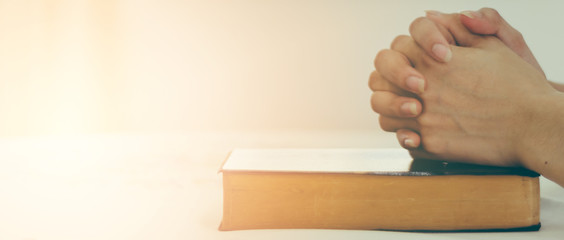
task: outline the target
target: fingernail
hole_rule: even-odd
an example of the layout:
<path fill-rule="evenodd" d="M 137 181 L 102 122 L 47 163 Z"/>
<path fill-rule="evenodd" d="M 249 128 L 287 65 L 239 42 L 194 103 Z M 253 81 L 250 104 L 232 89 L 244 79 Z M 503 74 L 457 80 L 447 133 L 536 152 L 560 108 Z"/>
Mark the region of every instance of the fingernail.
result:
<path fill-rule="evenodd" d="M 459 14 L 461 14 L 473 19 L 475 18 L 479 18 L 481 17 L 481 13 L 476 11 L 463 11 Z"/>
<path fill-rule="evenodd" d="M 434 16 L 440 16 L 442 13 L 438 11 L 434 10 L 425 10 L 426 15 L 429 16 L 429 15 Z"/>
<path fill-rule="evenodd" d="M 406 84 L 408 88 L 415 92 L 422 93 L 424 92 L 425 85 L 425 81 L 419 77 L 411 76 L 406 79 Z"/>
<path fill-rule="evenodd" d="M 417 147 L 412 139 L 406 138 L 404 141 L 404 146 L 411 148 L 415 148 Z"/>
<path fill-rule="evenodd" d="M 415 103 L 411 102 L 405 102 L 407 103 L 403 103 L 400 108 L 403 113 L 405 114 L 414 115 L 414 116 L 417 115 L 417 105 Z"/>
<path fill-rule="evenodd" d="M 452 53 L 449 47 L 442 44 L 434 44 L 432 48 L 432 52 L 440 59 L 445 62 L 449 62 L 450 61 L 452 57 Z"/>

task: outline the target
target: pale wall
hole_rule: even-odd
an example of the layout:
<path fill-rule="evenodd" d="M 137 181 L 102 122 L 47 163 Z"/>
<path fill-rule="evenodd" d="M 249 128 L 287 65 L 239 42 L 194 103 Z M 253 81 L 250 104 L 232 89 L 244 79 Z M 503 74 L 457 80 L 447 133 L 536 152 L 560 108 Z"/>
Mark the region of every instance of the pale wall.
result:
<path fill-rule="evenodd" d="M 564 4 L 558 1 L 309 1 L 203 1 L 94 1 L 59 0 L 55 1 L 0 1 L 0 136 L 121 132 L 150 132 L 181 133 L 196 130 L 256 131 L 293 129 L 324 130 L 364 130 L 378 132 L 377 117 L 370 109 L 367 79 L 372 67 L 372 60 L 379 50 L 388 46 L 395 35 L 407 33 L 409 23 L 429 9 L 451 12 L 490 6 L 498 9 L 517 29 L 521 30 L 551 80 L 564 80 L 564 71 L 560 55 L 564 54 L 561 10 Z"/>

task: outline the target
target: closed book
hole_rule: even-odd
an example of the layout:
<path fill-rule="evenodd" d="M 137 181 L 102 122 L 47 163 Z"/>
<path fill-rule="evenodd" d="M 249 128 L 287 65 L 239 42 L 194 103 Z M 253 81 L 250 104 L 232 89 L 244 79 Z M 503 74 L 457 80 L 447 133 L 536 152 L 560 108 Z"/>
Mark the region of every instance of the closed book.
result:
<path fill-rule="evenodd" d="M 522 231 L 539 229 L 539 174 L 523 168 L 496 167 L 422 159 L 412 159 L 404 149 L 237 149 L 233 150 L 220 169 L 223 176 L 223 217 L 219 230 L 269 229 L 349 229 L 366 230 L 371 229 L 413 231 Z"/>

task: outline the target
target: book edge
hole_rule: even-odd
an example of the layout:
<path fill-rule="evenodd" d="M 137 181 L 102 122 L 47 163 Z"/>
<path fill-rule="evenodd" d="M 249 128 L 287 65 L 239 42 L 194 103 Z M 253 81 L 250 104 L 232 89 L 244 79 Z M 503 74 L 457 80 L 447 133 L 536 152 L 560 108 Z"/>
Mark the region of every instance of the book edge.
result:
<path fill-rule="evenodd" d="M 526 232 L 539 231 L 541 227 L 540 221 L 538 224 L 530 225 L 530 226 L 507 228 L 494 228 L 486 229 L 488 228 L 480 229 L 463 229 L 441 230 L 440 229 L 434 230 L 429 230 L 421 229 L 407 230 L 385 229 L 332 229 L 335 230 L 356 230 L 379 231 L 402 232 L 408 232 L 431 233 L 458 233 L 481 232 Z M 328 229 L 326 228 L 249 228 L 235 229 L 225 228 L 222 221 L 218 227 L 218 231 L 236 231 L 255 230 L 262 229 L 266 230 L 287 229 L 308 229 L 312 230 L 321 229 Z"/>
<path fill-rule="evenodd" d="M 273 174 L 339 174 L 362 175 L 392 176 L 405 177 L 418 177 L 441 176 L 517 176 L 535 178 L 541 177 L 536 174 L 526 174 L 526 172 L 518 172 L 520 171 L 512 172 L 462 172 L 435 172 L 413 171 L 384 171 L 380 172 L 368 171 L 364 172 L 360 171 L 313 171 L 271 170 L 266 170 L 258 169 L 260 170 L 237 169 L 220 169 L 217 173 L 236 173 L 249 174 L 251 173 L 264 174 L 268 173 Z"/>
<path fill-rule="evenodd" d="M 344 174 L 358 174 L 375 175 L 398 176 L 430 176 L 453 175 L 472 175 L 476 176 L 497 175 L 511 175 L 529 177 L 539 177 L 539 174 L 528 169 L 515 167 L 506 167 L 481 165 L 457 162 L 451 162 L 439 160 L 425 159 L 413 159 L 412 165 L 416 161 L 439 162 L 443 162 L 444 165 L 448 164 L 458 166 L 474 166 L 481 168 L 485 167 L 491 169 L 487 171 L 460 171 L 460 169 L 446 169 L 442 171 L 419 171 L 415 170 L 401 171 L 353 171 L 345 170 L 341 171 L 307 170 L 284 170 L 252 169 L 225 169 L 224 167 L 232 155 L 235 150 L 271 150 L 268 148 L 261 149 L 249 148 L 236 148 L 231 150 L 223 161 L 217 173 L 228 172 L 235 172 L 248 173 L 252 172 L 263 173 L 311 173 Z M 303 148 L 302 150 L 306 149 L 313 150 L 326 150 L 321 148 Z M 278 148 L 275 150 L 294 150 L 294 148 Z M 362 148 L 364 150 L 376 150 L 380 148 Z M 344 149 L 342 148 L 326 148 L 329 149 Z M 380 149 L 390 149 L 392 148 L 382 148 Z M 496 169 L 501 171 L 495 171 Z"/>
<path fill-rule="evenodd" d="M 217 172 L 218 174 L 221 173 L 225 171 L 224 168 L 225 165 L 230 158 L 234 150 L 231 150 L 224 159 L 221 164 L 220 167 Z"/>
<path fill-rule="evenodd" d="M 372 229 L 375 230 L 383 231 L 406 232 L 411 232 L 434 233 L 440 233 L 473 232 L 522 232 L 535 231 L 539 231 L 541 227 L 541 223 L 539 222 L 538 224 L 534 224 L 529 226 L 519 227 L 507 228 L 503 228 L 481 229 L 471 229 L 449 230 L 404 230 L 382 229 Z"/>
<path fill-rule="evenodd" d="M 445 233 L 468 232 L 517 232 L 534 231 L 538 231 L 541 226 L 540 219 L 538 218 L 528 223 L 532 225 L 518 227 L 496 228 L 461 229 L 394 229 L 375 228 L 373 229 L 363 228 L 343 228 L 340 230 L 372 230 L 385 231 L 408 232 L 438 233 Z M 234 228 L 231 226 L 226 225 L 226 220 L 225 206 L 223 206 L 223 215 L 221 220 L 217 229 L 219 231 L 234 231 L 247 230 L 270 229 L 335 229 L 339 230 L 339 228 L 282 228 Z M 233 174 L 237 174 L 241 172 L 237 171 L 226 171 L 226 173 Z M 224 188 L 223 191 L 225 191 L 225 183 L 223 184 Z M 249 171 L 251 173 L 257 173 L 253 171 Z M 295 174 L 301 174 L 303 173 L 298 173 L 292 172 Z M 323 173 L 313 173 L 316 174 L 325 174 Z M 226 199 L 224 197 L 224 205 Z M 529 186 L 534 188 L 534 185 Z M 539 177 L 532 177 L 537 179 Z M 446 176 L 452 176 L 451 174 Z M 539 190 L 538 186 L 536 190 Z M 274 173 L 277 174 L 282 174 L 280 173 Z"/>

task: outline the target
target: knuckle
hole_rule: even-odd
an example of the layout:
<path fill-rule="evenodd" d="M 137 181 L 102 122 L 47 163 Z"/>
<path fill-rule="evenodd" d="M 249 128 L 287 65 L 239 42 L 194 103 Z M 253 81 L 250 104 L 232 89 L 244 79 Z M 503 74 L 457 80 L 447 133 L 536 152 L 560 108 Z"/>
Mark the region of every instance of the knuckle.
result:
<path fill-rule="evenodd" d="M 372 71 L 369 77 L 368 83 L 368 87 L 373 91 L 376 91 L 377 89 L 377 82 L 379 77 L 379 73 L 376 71 Z"/>
<path fill-rule="evenodd" d="M 381 64 L 382 63 L 386 61 L 386 56 L 389 52 L 391 50 L 387 49 L 383 49 L 378 52 L 374 60 L 374 65 L 376 69 L 376 70 L 380 70 L 378 69 Z"/>
<path fill-rule="evenodd" d="M 407 42 L 410 38 L 410 37 L 406 35 L 400 35 L 395 38 L 394 39 L 391 44 L 391 49 L 398 49 L 405 44 L 406 40 Z"/>
<path fill-rule="evenodd" d="M 389 119 L 383 116 L 379 116 L 379 122 L 381 129 L 387 132 L 394 132 L 395 129 L 391 126 Z"/>
<path fill-rule="evenodd" d="M 397 90 L 393 84 L 381 77 L 378 77 L 377 79 L 372 85 L 374 88 L 373 92 L 375 92 L 378 94 L 384 95 L 385 92 L 386 94 L 386 96 L 382 96 L 382 97 L 386 97 L 388 93 L 397 93 Z M 379 95 L 378 95 L 379 97 L 381 96 Z"/>
<path fill-rule="evenodd" d="M 383 116 L 395 117 L 399 116 L 399 104 L 396 103 L 396 99 L 390 99 L 390 95 L 389 92 L 383 91 L 376 91 L 372 94 L 371 99 L 371 107 L 373 111 Z"/>
<path fill-rule="evenodd" d="M 500 18 L 501 16 L 498 11 L 492 8 L 484 7 L 486 8 L 481 8 L 479 11 L 483 14 L 487 15 L 485 16 Z"/>
<path fill-rule="evenodd" d="M 378 97 L 378 92 L 374 92 L 371 97 L 371 102 L 370 100 L 372 110 L 377 113 L 380 113 L 381 112 L 379 108 L 377 103 Z"/>
<path fill-rule="evenodd" d="M 483 8 L 479 10 L 492 24 L 497 25 L 501 24 L 502 22 L 502 18 L 498 11 L 492 8 Z"/>
<path fill-rule="evenodd" d="M 409 31 L 412 32 L 413 32 L 418 28 L 424 24 L 425 24 L 426 21 L 428 21 L 430 20 L 425 17 L 419 17 L 412 21 L 409 27 Z"/>

